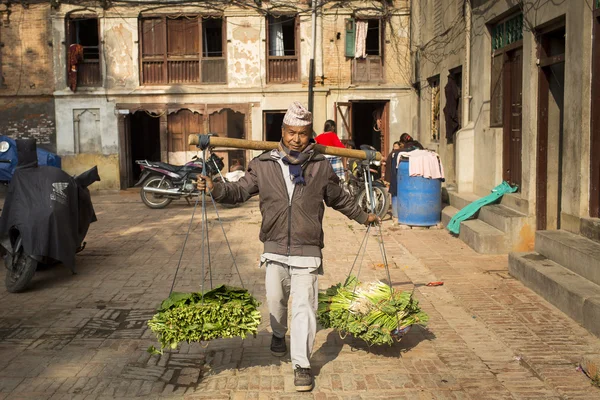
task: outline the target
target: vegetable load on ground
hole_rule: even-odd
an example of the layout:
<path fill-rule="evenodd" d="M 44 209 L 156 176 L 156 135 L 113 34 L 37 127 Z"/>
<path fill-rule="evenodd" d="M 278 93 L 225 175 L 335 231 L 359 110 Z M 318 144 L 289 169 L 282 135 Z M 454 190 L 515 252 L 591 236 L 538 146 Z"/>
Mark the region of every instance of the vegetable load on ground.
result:
<path fill-rule="evenodd" d="M 420 308 L 417 300 L 413 298 L 412 292 L 394 290 L 387 284 L 379 281 L 360 284 L 356 277 L 349 277 L 345 282 L 332 286 L 324 292 L 319 293 L 317 314 L 319 322 L 324 328 L 331 328 L 363 340 L 369 345 L 392 344 L 400 339 L 414 324 L 425 325 L 429 318 Z"/>
<path fill-rule="evenodd" d="M 147 351 L 153 354 L 162 354 L 165 348 L 175 349 L 182 342 L 194 342 L 207 341 L 219 338 L 230 338 L 239 336 L 245 338 L 250 335 L 256 335 L 261 318 L 258 308 L 260 304 L 247 290 L 230 286 L 222 285 L 203 293 L 184 293 L 174 292 L 167 299 L 163 301 L 157 312 L 148 323 L 161 345 L 160 350 L 152 346 Z"/>

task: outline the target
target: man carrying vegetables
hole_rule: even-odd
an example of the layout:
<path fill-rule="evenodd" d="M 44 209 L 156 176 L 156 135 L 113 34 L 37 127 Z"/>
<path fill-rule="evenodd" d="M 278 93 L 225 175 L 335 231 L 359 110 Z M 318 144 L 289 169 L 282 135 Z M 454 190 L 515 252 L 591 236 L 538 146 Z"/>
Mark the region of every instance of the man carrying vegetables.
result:
<path fill-rule="evenodd" d="M 378 216 L 363 212 L 350 195 L 341 188 L 338 178 L 327 159 L 314 151 L 314 141 L 312 137 L 312 114 L 298 102 L 294 102 L 289 108 L 283 120 L 282 139 L 278 149 L 266 152 L 251 161 L 245 174 L 238 182 L 214 182 L 206 176 L 199 183 L 199 190 L 209 190 L 216 202 L 231 204 L 244 202 L 260 193 L 260 207 L 262 221 L 259 239 L 264 243 L 264 252 L 261 258 L 261 266 L 266 264 L 266 293 L 272 331 L 271 352 L 278 357 L 287 353 L 285 337 L 288 327 L 287 317 L 289 295 L 293 296 L 290 346 L 291 359 L 295 375 L 294 383 L 297 391 L 311 391 L 314 385 L 309 360 L 312 351 L 317 325 L 316 315 L 318 296 L 318 275 L 322 273 L 322 257 L 323 239 L 322 222 L 325 204 L 341 212 L 349 218 L 366 225 L 379 222 Z"/>

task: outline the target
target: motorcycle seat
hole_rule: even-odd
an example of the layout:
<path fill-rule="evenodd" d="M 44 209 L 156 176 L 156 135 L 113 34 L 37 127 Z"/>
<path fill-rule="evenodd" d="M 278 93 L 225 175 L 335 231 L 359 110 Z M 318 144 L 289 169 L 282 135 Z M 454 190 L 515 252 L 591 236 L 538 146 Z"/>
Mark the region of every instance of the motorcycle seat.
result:
<path fill-rule="evenodd" d="M 182 169 L 185 166 L 182 166 L 174 165 L 162 162 L 153 162 L 150 164 L 159 168 L 164 169 L 171 172 L 175 172 L 175 173 Z"/>

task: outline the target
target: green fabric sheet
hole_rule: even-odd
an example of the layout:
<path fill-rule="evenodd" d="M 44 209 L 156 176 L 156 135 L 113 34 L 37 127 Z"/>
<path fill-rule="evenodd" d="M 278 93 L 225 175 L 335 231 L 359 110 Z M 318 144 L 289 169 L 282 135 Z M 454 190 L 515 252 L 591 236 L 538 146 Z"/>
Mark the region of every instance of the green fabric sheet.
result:
<path fill-rule="evenodd" d="M 451 232 L 459 235 L 461 222 L 466 220 L 471 217 L 480 210 L 483 206 L 491 204 L 497 201 L 506 193 L 513 193 L 517 191 L 517 187 L 512 187 L 505 181 L 493 189 L 489 195 L 481 198 L 471 203 L 456 213 L 450 221 L 446 228 Z"/>

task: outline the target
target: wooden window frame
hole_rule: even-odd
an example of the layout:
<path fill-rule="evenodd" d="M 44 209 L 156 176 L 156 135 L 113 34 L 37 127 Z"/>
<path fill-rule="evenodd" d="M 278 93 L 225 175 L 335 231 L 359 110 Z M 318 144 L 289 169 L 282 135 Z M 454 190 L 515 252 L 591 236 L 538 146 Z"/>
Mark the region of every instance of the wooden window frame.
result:
<path fill-rule="evenodd" d="M 431 143 L 439 143 L 441 136 L 441 90 L 441 82 L 440 75 L 435 75 L 427 79 L 430 90 L 431 95 L 429 113 L 430 121 L 429 138 Z M 437 114 L 437 138 L 434 138 L 432 134 L 433 132 L 433 126 L 434 108 L 435 106 L 434 101 L 434 97 L 433 88 L 436 87 L 438 91 L 438 96 L 437 105 L 438 109 Z M 433 85 L 434 82 L 437 83 L 437 87 Z"/>
<path fill-rule="evenodd" d="M 298 14 L 290 14 L 274 15 L 270 14 L 266 16 L 266 60 L 267 60 L 266 75 L 268 84 L 278 84 L 301 83 L 301 52 L 300 29 L 300 18 Z M 270 56 L 270 39 L 269 18 L 274 17 L 278 18 L 287 17 L 294 18 L 295 28 L 295 39 L 294 37 L 295 52 L 295 56 Z M 297 79 L 292 79 L 275 81 L 270 71 L 270 65 L 271 61 L 284 60 L 292 60 L 296 58 L 297 64 Z"/>
<path fill-rule="evenodd" d="M 522 15 L 520 12 L 516 14 L 513 14 L 493 24 L 490 28 L 492 50 L 491 55 L 490 94 L 490 127 L 498 128 L 503 127 L 505 122 L 504 102 L 504 96 L 506 91 L 504 87 L 506 83 L 505 80 L 504 66 L 506 62 L 506 54 L 515 49 L 523 47 L 523 39 L 521 38 L 505 45 L 504 42 L 506 38 L 505 24 Z M 501 84 L 499 88 L 502 93 L 502 99 L 498 99 L 494 97 L 495 90 L 493 69 L 493 65 L 495 57 L 500 57 L 502 62 L 502 66 L 500 70 L 498 79 Z M 494 110 L 498 106 L 497 101 L 501 101 L 499 105 L 502 109 L 499 121 L 492 119 Z M 494 34 L 501 25 L 503 28 L 502 43 L 495 43 L 494 41 L 499 39 Z"/>
<path fill-rule="evenodd" d="M 93 47 L 97 47 L 98 55 L 98 60 L 93 62 L 89 62 L 89 64 L 98 64 L 98 80 L 89 84 L 81 83 L 79 81 L 80 72 L 78 69 L 78 76 L 77 87 L 86 87 L 91 88 L 103 86 L 103 78 L 102 67 L 103 63 L 102 50 L 102 45 L 100 25 L 100 20 L 98 15 L 92 13 L 86 14 L 70 14 L 65 17 L 66 57 L 66 65 L 65 72 L 68 82 L 68 68 L 69 46 L 76 43 L 71 43 L 71 35 L 75 22 L 93 19 L 97 21 L 98 37 L 98 46 L 88 46 L 88 48 Z M 84 57 L 83 64 L 87 64 L 85 59 Z"/>
<path fill-rule="evenodd" d="M 367 65 L 367 74 L 368 76 L 366 80 L 357 79 L 358 72 L 357 71 L 357 59 L 352 56 L 351 69 L 351 79 L 352 83 L 367 84 L 380 84 L 386 82 L 386 77 L 384 65 L 385 31 L 385 23 L 383 18 L 355 18 L 354 21 L 378 21 L 379 25 L 379 55 L 367 55 L 366 59 Z M 370 70 L 369 65 L 373 62 L 375 57 L 379 57 L 379 66 L 381 70 L 381 79 L 371 79 L 369 72 Z"/>
<path fill-rule="evenodd" d="M 2 56 L 4 44 L 2 41 L 2 29 L 3 25 L 0 21 L 0 88 L 4 88 L 5 87 L 4 76 L 3 78 L 2 67 L 2 60 L 3 62 Z"/>
<path fill-rule="evenodd" d="M 226 85 L 228 82 L 228 75 L 226 72 L 224 81 L 220 82 L 203 82 L 202 74 L 203 70 L 202 65 L 204 60 L 222 59 L 227 72 L 227 32 L 226 17 L 219 14 L 191 14 L 179 15 L 175 18 L 168 14 L 145 14 L 138 18 L 139 56 L 139 66 L 140 86 L 191 85 Z M 168 55 L 168 19 L 187 18 L 196 18 L 198 22 L 198 44 L 198 81 L 182 83 L 174 82 L 170 82 L 168 71 L 168 61 L 174 59 Z M 163 80 L 160 82 L 144 82 L 144 75 L 143 73 L 144 61 L 158 60 L 157 56 L 149 58 L 145 58 L 143 54 L 143 20 L 160 19 L 164 25 L 164 32 L 163 36 L 164 52 L 162 55 L 162 70 Z M 223 57 L 203 57 L 203 21 L 208 18 L 217 18 L 222 20 L 222 45 Z"/>

